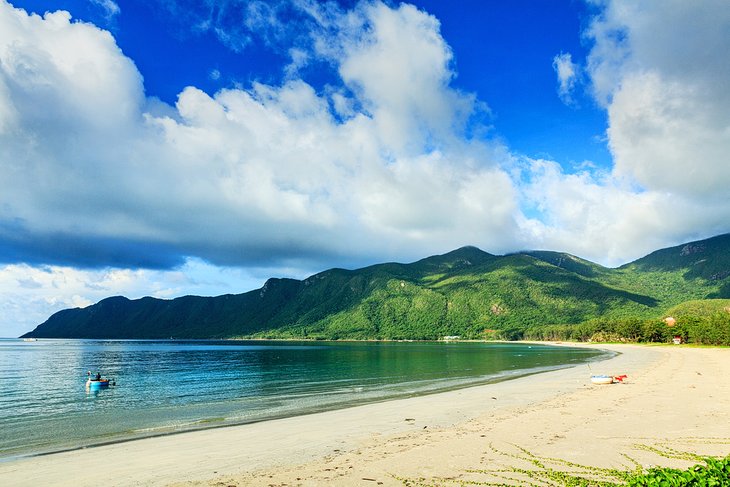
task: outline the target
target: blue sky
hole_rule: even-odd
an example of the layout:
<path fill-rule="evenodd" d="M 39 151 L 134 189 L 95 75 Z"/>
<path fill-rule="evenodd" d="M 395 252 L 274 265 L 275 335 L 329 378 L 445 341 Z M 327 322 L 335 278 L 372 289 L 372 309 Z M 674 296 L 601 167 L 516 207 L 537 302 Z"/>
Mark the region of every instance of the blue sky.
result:
<path fill-rule="evenodd" d="M 565 162 L 566 167 L 589 160 L 602 165 L 610 164 L 610 156 L 605 143 L 606 115 L 591 98 L 578 91 L 575 104 L 568 106 L 556 95 L 556 80 L 552 62 L 556 53 L 570 52 L 575 60 L 586 58 L 588 47 L 580 32 L 594 10 L 579 1 L 516 0 L 512 1 L 463 0 L 455 7 L 451 2 L 437 1 L 412 2 L 439 19 L 441 33 L 453 51 L 456 76 L 452 84 L 459 89 L 476 94 L 491 110 L 490 123 L 495 126 L 494 135 L 501 137 L 513 148 L 531 156 L 548 157 Z M 70 11 L 76 19 L 92 22 L 111 31 L 122 51 L 134 61 L 143 76 L 146 93 L 173 105 L 185 86 L 195 86 L 211 94 L 237 84 L 249 85 L 253 80 L 275 85 L 281 83 L 283 67 L 289 62 L 286 50 L 294 44 L 297 32 L 273 45 L 256 32 L 234 25 L 243 15 L 219 21 L 221 26 L 249 39 L 244 47 L 232 47 L 215 34 L 214 29 L 191 28 L 190 21 L 200 23 L 208 19 L 211 9 L 202 2 L 178 2 L 187 15 L 179 19 L 171 19 L 173 9 L 166 6 L 177 2 L 151 1 L 119 2 L 120 13 L 110 17 L 102 2 L 78 0 L 55 2 L 53 7 Z M 325 83 L 338 83 L 331 66 L 320 64 L 304 71 L 303 78 L 320 90 Z M 24 1 L 13 3 L 42 15 L 49 7 L 46 1 Z M 217 2 L 231 5 L 227 11 L 236 11 L 250 2 Z M 357 2 L 342 2 L 351 6 Z"/>
<path fill-rule="evenodd" d="M 532 248 L 563 250 L 606 265 L 619 265 L 662 247 L 730 231 L 730 167 L 725 156 L 730 149 L 730 69 L 726 60 L 730 14 L 723 2 L 522 1 L 316 2 L 309 0 L 128 1 L 84 0 L 49 2 L 0 0 L 0 336 L 18 336 L 62 308 L 87 305 L 109 295 L 174 297 L 178 295 L 241 292 L 260 286 L 268 276 L 302 277 L 333 266 L 356 267 L 386 260 L 409 261 L 469 244 L 497 254 Z"/>

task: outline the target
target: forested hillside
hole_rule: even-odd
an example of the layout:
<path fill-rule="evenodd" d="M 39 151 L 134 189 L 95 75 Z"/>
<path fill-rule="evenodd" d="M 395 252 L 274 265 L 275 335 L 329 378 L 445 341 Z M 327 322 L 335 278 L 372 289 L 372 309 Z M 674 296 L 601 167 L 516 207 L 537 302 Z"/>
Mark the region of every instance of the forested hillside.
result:
<path fill-rule="evenodd" d="M 408 264 L 386 263 L 355 270 L 331 269 L 302 280 L 271 279 L 260 289 L 241 294 L 212 297 L 185 296 L 174 300 L 109 298 L 87 308 L 62 310 L 25 336 L 30 337 L 139 338 L 234 338 L 249 337 L 331 339 L 437 339 L 447 335 L 468 338 L 620 339 L 664 341 L 674 333 L 661 320 L 675 312 L 681 321 L 691 321 L 677 306 L 691 300 L 730 298 L 730 234 L 662 250 L 613 270 L 563 252 L 531 251 L 497 257 L 471 246 Z M 730 317 L 722 308 L 715 322 L 721 331 L 712 340 L 724 343 L 723 313 Z M 687 340 L 700 341 L 701 334 L 681 330 Z"/>

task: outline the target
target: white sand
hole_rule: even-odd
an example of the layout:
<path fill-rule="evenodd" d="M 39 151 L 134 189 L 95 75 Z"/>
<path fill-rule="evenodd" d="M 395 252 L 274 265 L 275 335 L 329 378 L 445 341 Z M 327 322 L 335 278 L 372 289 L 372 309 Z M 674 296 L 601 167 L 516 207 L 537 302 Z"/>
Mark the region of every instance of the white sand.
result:
<path fill-rule="evenodd" d="M 592 373 L 629 374 L 629 383 L 603 386 L 590 385 L 587 365 L 485 386 L 286 419 L 168 436 L 0 463 L 0 485 L 136 486 L 143 485 L 403 485 L 402 479 L 424 478 L 434 485 L 449 484 L 449 480 L 505 481 L 492 472 L 506 466 L 526 466 L 525 461 L 499 453 L 519 453 L 518 446 L 536 455 L 603 467 L 631 467 L 626 454 L 643 464 L 688 466 L 687 460 L 669 459 L 636 446 L 667 447 L 711 455 L 730 455 L 730 349 L 601 345 L 622 354 L 592 367 Z"/>

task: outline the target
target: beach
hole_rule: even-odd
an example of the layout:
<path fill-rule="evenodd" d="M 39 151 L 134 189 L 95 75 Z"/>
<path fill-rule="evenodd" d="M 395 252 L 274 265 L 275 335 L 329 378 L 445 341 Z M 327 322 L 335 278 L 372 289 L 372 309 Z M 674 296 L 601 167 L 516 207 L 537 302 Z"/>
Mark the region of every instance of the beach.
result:
<path fill-rule="evenodd" d="M 588 346 L 620 352 L 609 360 L 477 387 L 271 421 L 164 436 L 54 454 L 0 462 L 0 485 L 228 486 L 233 485 L 457 485 L 464 481 L 520 483 L 519 476 L 510 469 L 534 468 L 533 460 L 550 458 L 594 467 L 623 469 L 655 465 L 683 467 L 696 463 L 686 458 L 670 458 L 673 451 L 722 456 L 730 454 L 730 349 L 600 344 Z M 625 383 L 598 386 L 590 383 L 591 374 L 629 375 Z"/>

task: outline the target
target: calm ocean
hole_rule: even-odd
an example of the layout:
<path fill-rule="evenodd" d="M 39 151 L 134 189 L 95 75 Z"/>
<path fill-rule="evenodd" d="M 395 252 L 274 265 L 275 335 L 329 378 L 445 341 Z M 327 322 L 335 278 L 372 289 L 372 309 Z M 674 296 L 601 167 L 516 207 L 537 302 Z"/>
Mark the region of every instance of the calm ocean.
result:
<path fill-rule="evenodd" d="M 89 340 L 41 340 L 33 342 L 0 338 L 0 460 L 25 455 L 43 453 L 172 432 L 264 420 L 498 381 L 603 358 L 604 352 L 574 348 L 496 343 L 369 342 L 175 341 Z M 89 394 L 84 387 L 88 369 L 115 379 L 117 386 Z"/>

